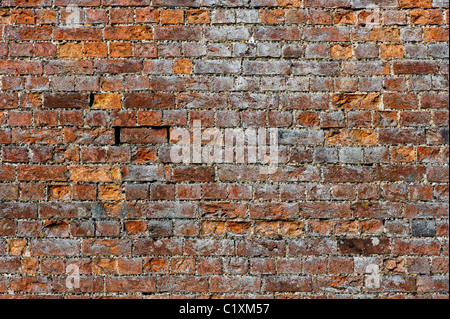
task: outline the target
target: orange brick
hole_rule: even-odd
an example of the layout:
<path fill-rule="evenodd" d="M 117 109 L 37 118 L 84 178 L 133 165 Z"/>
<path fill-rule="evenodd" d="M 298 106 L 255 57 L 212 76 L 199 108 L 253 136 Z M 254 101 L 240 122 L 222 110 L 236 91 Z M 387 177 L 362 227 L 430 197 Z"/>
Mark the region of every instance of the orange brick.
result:
<path fill-rule="evenodd" d="M 334 59 L 351 59 L 353 56 L 353 47 L 350 45 L 345 45 L 337 44 L 330 47 L 330 57 Z"/>
<path fill-rule="evenodd" d="M 182 10 L 165 10 L 160 12 L 160 18 L 161 24 L 179 24 L 184 23 L 184 11 Z"/>
<path fill-rule="evenodd" d="M 58 200 L 67 201 L 71 199 L 71 187 L 68 185 L 50 185 L 49 188 L 48 199 L 51 200 Z"/>
<path fill-rule="evenodd" d="M 113 93 L 100 93 L 94 95 L 94 100 L 92 105 L 92 109 L 120 109 L 121 107 L 121 94 Z"/>
<path fill-rule="evenodd" d="M 136 14 L 136 22 L 139 23 L 143 23 L 141 22 L 148 23 L 155 23 L 159 22 L 160 14 L 159 10 L 156 10 L 152 8 L 138 8 L 135 10 Z"/>
<path fill-rule="evenodd" d="M 192 60 L 186 59 L 178 59 L 175 61 L 176 63 L 173 67 L 173 72 L 179 74 L 187 74 L 191 73 L 193 69 L 193 65 Z"/>
<path fill-rule="evenodd" d="M 92 262 L 92 269 L 94 274 L 116 274 L 118 269 L 118 260 L 115 258 L 94 258 Z"/>
<path fill-rule="evenodd" d="M 111 42 L 109 43 L 110 57 L 117 58 L 126 57 L 130 57 L 133 55 L 132 50 L 132 43 L 122 42 L 124 43 L 118 42 Z"/>
<path fill-rule="evenodd" d="M 191 24 L 206 24 L 210 23 L 210 10 L 204 9 L 200 9 L 198 10 L 187 10 L 186 13 L 187 22 Z"/>
<path fill-rule="evenodd" d="M 260 13 L 261 19 L 261 23 L 266 24 L 280 24 L 284 23 L 285 19 L 285 15 L 284 11 L 280 9 L 275 9 L 277 10 L 261 10 Z"/>
<path fill-rule="evenodd" d="M 36 257 L 26 257 L 22 259 L 21 264 L 21 272 L 24 273 L 31 274 L 35 274 L 38 272 L 39 268 L 39 259 Z"/>
<path fill-rule="evenodd" d="M 81 43 L 65 43 L 59 45 L 59 57 L 62 58 L 74 58 L 78 59 L 82 57 L 83 53 L 83 44 Z"/>
<path fill-rule="evenodd" d="M 357 21 L 357 17 L 355 13 L 351 11 L 338 11 L 334 13 L 334 20 L 333 18 L 334 24 L 341 24 L 356 25 L 358 20 Z"/>
<path fill-rule="evenodd" d="M 431 42 L 435 42 L 433 41 L 440 42 L 449 41 L 449 30 L 448 28 L 436 27 L 432 27 L 430 28 L 424 28 L 423 31 L 423 37 L 424 41 Z"/>
<path fill-rule="evenodd" d="M 8 250 L 10 255 L 23 255 L 25 252 L 27 248 L 27 240 L 25 239 L 8 239 Z"/>
<path fill-rule="evenodd" d="M 398 162 L 402 163 L 409 162 L 414 162 L 416 158 L 415 151 L 414 147 L 395 147 L 391 149 L 391 157 L 393 162 Z"/>
<path fill-rule="evenodd" d="M 16 24 L 34 24 L 35 22 L 35 15 L 33 11 L 31 10 L 26 9 L 22 10 L 12 10 L 11 13 L 11 23 Z"/>
<path fill-rule="evenodd" d="M 404 57 L 404 49 L 403 45 L 397 44 L 381 44 L 380 49 L 381 50 L 380 57 L 384 59 L 395 58 L 399 59 Z"/>
<path fill-rule="evenodd" d="M 121 187 L 120 185 L 112 184 L 108 184 L 106 185 L 100 185 L 99 188 L 98 198 L 101 200 L 110 200 L 117 201 L 123 199 Z"/>
<path fill-rule="evenodd" d="M 108 51 L 107 44 L 102 42 L 85 42 L 84 45 L 84 56 L 87 57 L 106 57 L 108 53 Z"/>

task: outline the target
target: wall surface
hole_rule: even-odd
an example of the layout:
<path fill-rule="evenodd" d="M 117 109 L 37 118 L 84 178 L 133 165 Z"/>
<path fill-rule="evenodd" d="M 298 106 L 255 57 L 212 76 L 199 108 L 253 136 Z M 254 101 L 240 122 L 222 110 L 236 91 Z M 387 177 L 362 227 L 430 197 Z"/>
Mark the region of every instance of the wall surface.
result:
<path fill-rule="evenodd" d="M 177 298 L 448 298 L 448 212 L 449 182 L 448 61 L 449 21 L 448 0 L 2 0 L 0 14 L 0 298 Z M 207 145 L 222 140 L 232 157 L 207 159 Z M 255 145 L 235 148 L 231 135 Z"/>

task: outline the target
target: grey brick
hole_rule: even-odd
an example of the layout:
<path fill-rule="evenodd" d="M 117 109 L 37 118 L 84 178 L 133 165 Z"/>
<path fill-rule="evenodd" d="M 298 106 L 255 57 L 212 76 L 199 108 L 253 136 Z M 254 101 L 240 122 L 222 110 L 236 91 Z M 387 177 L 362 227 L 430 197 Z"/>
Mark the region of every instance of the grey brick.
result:
<path fill-rule="evenodd" d="M 216 73 L 221 74 L 240 73 L 241 61 L 235 61 L 213 60 L 199 60 L 194 62 L 194 73 L 205 74 L 212 74 Z"/>
<path fill-rule="evenodd" d="M 368 148 L 364 148 L 364 159 L 365 163 L 371 164 L 372 163 L 385 163 L 389 162 L 389 152 L 388 148 L 384 147 L 372 147 Z"/>
<path fill-rule="evenodd" d="M 416 27 L 412 27 L 408 28 L 403 28 L 400 30 L 401 36 L 402 41 L 422 41 L 422 39 L 423 33 L 422 28 Z"/>
<path fill-rule="evenodd" d="M 449 89 L 449 80 L 447 76 L 441 76 L 437 75 L 432 77 L 432 88 L 435 90 L 448 91 Z"/>
<path fill-rule="evenodd" d="M 257 48 L 257 56 L 260 57 L 273 57 L 273 58 L 282 56 L 281 55 L 281 45 L 277 43 L 258 43 Z"/>
<path fill-rule="evenodd" d="M 313 183 L 309 183 L 308 185 L 307 183 L 307 199 L 310 200 L 328 200 L 331 198 L 330 189 L 330 185 L 324 184 Z"/>
<path fill-rule="evenodd" d="M 304 92 L 309 90 L 309 78 L 307 77 L 291 77 L 287 79 L 286 84 L 286 90 L 291 91 L 302 91 Z"/>
<path fill-rule="evenodd" d="M 291 62 L 287 61 L 244 61 L 243 66 L 244 74 L 259 74 L 263 75 L 276 74 L 289 74 Z"/>
<path fill-rule="evenodd" d="M 429 220 L 414 220 L 411 222 L 412 236 L 419 237 L 432 237 L 436 236 L 436 225 L 435 221 Z"/>
<path fill-rule="evenodd" d="M 203 6 L 210 7 L 223 7 L 227 8 L 238 7 L 244 7 L 248 6 L 249 1 L 245 0 L 203 0 Z"/>
<path fill-rule="evenodd" d="M 420 91 L 431 90 L 432 86 L 431 76 L 420 76 L 416 77 L 411 77 L 409 80 L 409 86 L 410 90 L 415 91 Z"/>
<path fill-rule="evenodd" d="M 157 6 L 168 7 L 200 7 L 202 2 L 202 0 L 153 0 L 153 5 Z"/>
<path fill-rule="evenodd" d="M 207 48 L 207 56 L 210 57 L 231 57 L 232 55 L 232 48 L 230 45 L 219 43 L 210 43 Z"/>
<path fill-rule="evenodd" d="M 324 139 L 324 132 L 319 130 L 308 130 L 310 129 L 292 130 L 283 129 L 278 131 L 279 144 L 284 145 L 315 145 L 323 143 Z"/>
<path fill-rule="evenodd" d="M 240 43 L 235 43 L 234 46 L 234 56 L 237 57 L 255 57 L 256 55 L 256 44 Z"/>
<path fill-rule="evenodd" d="M 344 112 L 338 111 L 335 111 L 331 112 L 321 112 L 320 117 L 320 127 L 325 128 L 333 128 L 344 127 L 346 121 Z"/>
<path fill-rule="evenodd" d="M 50 79 L 51 88 L 56 91 L 74 91 L 75 87 L 75 77 L 68 76 L 60 77 L 53 76 Z"/>
<path fill-rule="evenodd" d="M 235 23 L 236 19 L 236 15 L 234 11 L 230 10 L 220 9 L 216 10 L 212 10 L 211 13 L 211 22 L 214 24 L 218 24 Z"/>
<path fill-rule="evenodd" d="M 329 46 L 330 45 L 321 43 L 319 44 L 310 44 L 306 46 L 305 55 L 306 59 L 325 59 L 329 57 Z"/>
<path fill-rule="evenodd" d="M 356 58 L 360 59 L 369 58 L 377 58 L 379 54 L 379 49 L 378 45 L 374 44 L 357 44 L 355 47 L 355 54 Z"/>
<path fill-rule="evenodd" d="M 259 90 L 260 84 L 260 79 L 256 77 L 245 77 L 241 76 L 236 78 L 235 83 L 235 90 L 238 91 L 255 91 Z"/>
<path fill-rule="evenodd" d="M 379 75 L 384 75 L 390 70 L 386 67 L 386 63 L 381 61 L 360 61 L 356 62 L 344 62 L 342 65 L 342 73 L 346 75 L 359 75 L 363 76 L 368 74 Z"/>
<path fill-rule="evenodd" d="M 371 273 L 371 271 L 368 271 L 368 266 L 371 265 L 379 265 L 380 261 L 378 257 L 355 257 L 354 260 L 354 268 L 356 273 L 361 274 Z"/>
<path fill-rule="evenodd" d="M 211 41 L 226 41 L 247 40 L 250 38 L 250 28 L 243 26 L 213 26 L 207 28 L 205 34 L 205 38 Z"/>
<path fill-rule="evenodd" d="M 297 75 L 313 75 L 336 76 L 340 74 L 340 67 L 339 63 L 335 62 L 318 62 L 294 61 L 292 69 L 292 74 Z"/>
<path fill-rule="evenodd" d="M 328 148 L 318 147 L 315 149 L 314 156 L 314 161 L 317 163 L 337 163 L 338 161 L 338 152 L 336 148 Z"/>
<path fill-rule="evenodd" d="M 273 109 L 278 107 L 278 96 L 270 94 L 246 93 L 232 93 L 230 96 L 230 107 L 237 109 Z"/>
<path fill-rule="evenodd" d="M 218 111 L 216 115 L 216 125 L 219 127 L 235 127 L 239 125 L 240 121 L 239 113 L 236 111 Z"/>
<path fill-rule="evenodd" d="M 355 8 L 360 9 L 381 8 L 394 8 L 398 7 L 398 0 L 376 0 L 378 1 L 370 0 L 352 0 L 352 7 Z"/>
<path fill-rule="evenodd" d="M 304 56 L 305 52 L 305 47 L 304 45 L 292 44 L 285 44 L 282 49 L 282 53 L 283 57 L 294 58 L 299 58 Z"/>
<path fill-rule="evenodd" d="M 234 78 L 232 77 L 216 77 L 211 80 L 211 90 L 214 91 L 229 91 L 233 90 L 234 86 Z"/>
<path fill-rule="evenodd" d="M 433 3 L 432 4 L 434 8 L 449 8 L 449 0 L 433 0 Z"/>
<path fill-rule="evenodd" d="M 258 23 L 259 21 L 259 12 L 258 10 L 254 10 L 247 9 L 243 10 L 237 10 L 236 13 L 236 22 L 239 23 Z"/>
<path fill-rule="evenodd" d="M 410 58 L 427 58 L 428 54 L 428 48 L 426 45 L 420 44 L 406 44 L 404 45 L 405 57 Z"/>
<path fill-rule="evenodd" d="M 285 90 L 285 78 L 277 77 L 263 77 L 261 80 L 261 90 L 266 91 L 280 91 Z"/>
<path fill-rule="evenodd" d="M 124 167 L 122 171 L 124 181 L 139 181 L 137 182 L 145 181 L 149 182 L 158 181 L 165 181 L 166 179 L 165 175 L 165 171 L 163 167 L 154 165 L 133 165 Z"/>
<path fill-rule="evenodd" d="M 184 51 L 186 56 L 189 57 L 197 57 L 206 56 L 207 52 L 207 50 L 206 46 L 202 43 L 185 43 L 183 46 Z"/>
<path fill-rule="evenodd" d="M 382 90 L 383 84 L 383 79 L 379 78 L 360 78 L 359 81 L 359 90 L 363 92 L 378 92 Z"/>
<path fill-rule="evenodd" d="M 429 55 L 435 58 L 442 58 L 440 59 L 448 58 L 449 56 L 449 46 L 446 44 L 430 44 L 429 49 Z"/>

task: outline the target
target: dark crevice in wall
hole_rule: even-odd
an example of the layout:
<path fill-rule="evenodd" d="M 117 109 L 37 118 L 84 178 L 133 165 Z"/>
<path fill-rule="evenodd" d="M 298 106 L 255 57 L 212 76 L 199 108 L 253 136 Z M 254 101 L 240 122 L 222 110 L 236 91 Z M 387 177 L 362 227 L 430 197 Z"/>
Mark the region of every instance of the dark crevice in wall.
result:
<path fill-rule="evenodd" d="M 119 145 L 120 143 L 120 138 L 121 128 L 119 127 L 114 127 L 114 133 L 115 141 L 115 145 Z"/>
<path fill-rule="evenodd" d="M 94 102 L 94 95 L 95 94 L 91 93 L 89 95 L 89 107 L 91 108 L 93 106 Z"/>

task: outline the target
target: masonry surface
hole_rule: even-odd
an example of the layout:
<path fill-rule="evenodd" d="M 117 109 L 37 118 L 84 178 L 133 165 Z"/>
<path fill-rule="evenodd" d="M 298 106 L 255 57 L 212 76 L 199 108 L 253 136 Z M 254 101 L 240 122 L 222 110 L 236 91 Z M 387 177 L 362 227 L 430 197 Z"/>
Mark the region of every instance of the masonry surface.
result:
<path fill-rule="evenodd" d="M 449 181 L 448 52 L 449 21 L 448 0 L 2 0 L 0 14 L 0 298 L 448 298 L 448 213 Z M 177 141 L 174 132 L 181 128 L 193 131 L 195 120 L 201 120 L 203 129 L 258 128 L 278 129 L 279 164 L 275 173 L 262 173 L 259 163 L 174 163 L 167 149 Z M 79 270 L 79 285 L 67 285 L 68 276 L 75 276 Z"/>

